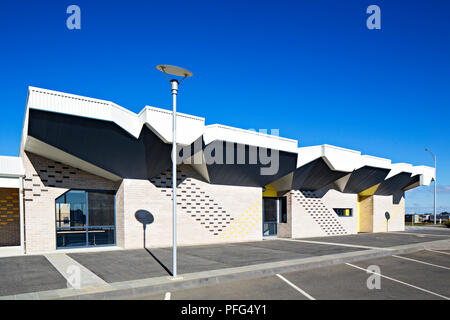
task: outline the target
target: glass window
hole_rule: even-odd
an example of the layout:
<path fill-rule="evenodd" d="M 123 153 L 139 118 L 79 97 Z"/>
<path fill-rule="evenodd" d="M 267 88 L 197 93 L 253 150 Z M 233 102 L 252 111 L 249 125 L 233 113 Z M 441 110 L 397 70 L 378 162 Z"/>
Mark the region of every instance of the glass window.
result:
<path fill-rule="evenodd" d="M 264 197 L 263 200 L 263 235 L 266 236 L 275 236 L 277 233 L 277 220 L 278 210 L 277 208 L 278 198 Z"/>
<path fill-rule="evenodd" d="M 277 220 L 277 198 L 264 198 L 264 221 L 267 222 L 276 222 Z"/>
<path fill-rule="evenodd" d="M 280 205 L 280 223 L 287 223 L 287 198 L 285 197 L 281 197 L 280 199 L 279 197 Z"/>
<path fill-rule="evenodd" d="M 343 217 L 352 217 L 352 209 L 350 208 L 334 208 L 334 210 L 338 216 Z"/>
<path fill-rule="evenodd" d="M 88 195 L 89 221 L 89 226 L 114 226 L 114 195 L 109 193 L 101 192 L 89 192 Z"/>
<path fill-rule="evenodd" d="M 110 245 L 115 243 L 115 197 L 113 192 L 80 190 L 70 190 L 56 200 L 56 235 L 58 248 L 106 245 Z"/>

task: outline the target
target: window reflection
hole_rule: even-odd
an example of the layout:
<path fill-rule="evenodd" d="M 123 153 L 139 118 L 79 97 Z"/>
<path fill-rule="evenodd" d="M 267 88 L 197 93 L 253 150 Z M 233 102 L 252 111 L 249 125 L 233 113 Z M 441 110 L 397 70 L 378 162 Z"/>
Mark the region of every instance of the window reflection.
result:
<path fill-rule="evenodd" d="M 108 245 L 115 244 L 115 196 L 113 192 L 105 191 L 75 190 L 70 190 L 56 200 L 56 235 L 58 248 L 69 247 Z"/>

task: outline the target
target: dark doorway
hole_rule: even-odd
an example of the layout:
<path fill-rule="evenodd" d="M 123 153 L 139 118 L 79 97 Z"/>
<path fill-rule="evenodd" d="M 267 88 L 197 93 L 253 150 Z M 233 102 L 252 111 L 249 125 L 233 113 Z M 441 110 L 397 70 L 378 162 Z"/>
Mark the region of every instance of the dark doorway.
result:
<path fill-rule="evenodd" d="M 277 236 L 277 222 L 278 202 L 278 198 L 263 197 L 263 236 Z"/>

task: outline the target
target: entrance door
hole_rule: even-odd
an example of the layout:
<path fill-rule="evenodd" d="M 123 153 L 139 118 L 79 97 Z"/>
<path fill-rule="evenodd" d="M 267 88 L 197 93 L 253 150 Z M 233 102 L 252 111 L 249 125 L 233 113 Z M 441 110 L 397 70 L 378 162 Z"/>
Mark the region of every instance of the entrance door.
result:
<path fill-rule="evenodd" d="M 276 236 L 277 234 L 277 215 L 278 209 L 277 211 L 278 199 L 276 198 L 263 197 L 263 236 Z"/>
<path fill-rule="evenodd" d="M 357 217 L 358 221 L 357 228 L 357 232 L 373 232 L 373 196 L 364 196 L 358 195 L 358 212 Z"/>

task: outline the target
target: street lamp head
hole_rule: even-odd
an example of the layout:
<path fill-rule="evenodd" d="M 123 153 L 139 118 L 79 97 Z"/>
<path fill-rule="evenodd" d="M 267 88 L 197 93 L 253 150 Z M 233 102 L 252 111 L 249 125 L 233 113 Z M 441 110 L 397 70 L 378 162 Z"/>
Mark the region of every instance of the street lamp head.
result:
<path fill-rule="evenodd" d="M 184 78 L 193 76 L 193 73 L 183 68 L 175 66 L 167 65 L 159 65 L 155 67 L 160 71 L 166 74 L 182 77 Z"/>

